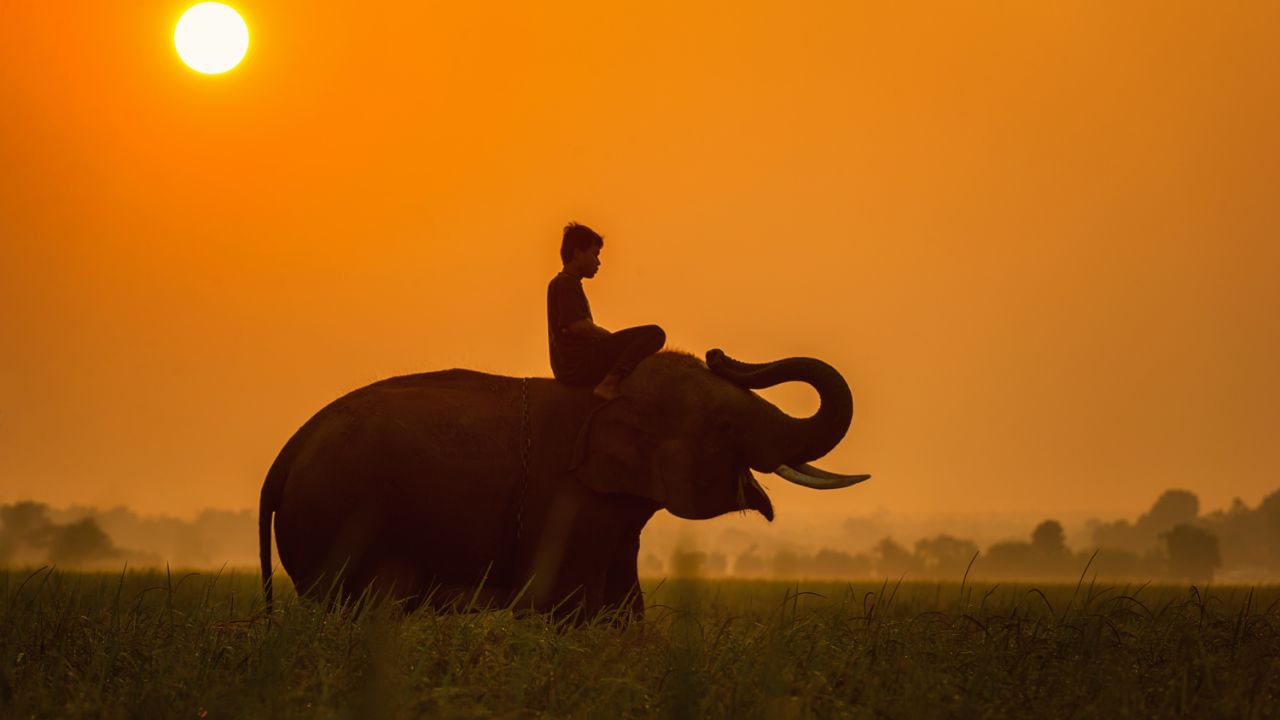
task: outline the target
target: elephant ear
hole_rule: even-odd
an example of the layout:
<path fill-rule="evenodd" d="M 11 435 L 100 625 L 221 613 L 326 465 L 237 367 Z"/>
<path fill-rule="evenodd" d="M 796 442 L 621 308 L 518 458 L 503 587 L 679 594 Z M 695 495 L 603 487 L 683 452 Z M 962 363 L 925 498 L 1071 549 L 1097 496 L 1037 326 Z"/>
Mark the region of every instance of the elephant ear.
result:
<path fill-rule="evenodd" d="M 661 505 L 666 505 L 666 487 L 654 458 L 660 438 L 659 431 L 660 422 L 655 413 L 642 402 L 634 398 L 622 396 L 594 409 L 580 431 L 572 469 L 588 488 L 598 492 L 626 494 L 643 497 Z"/>

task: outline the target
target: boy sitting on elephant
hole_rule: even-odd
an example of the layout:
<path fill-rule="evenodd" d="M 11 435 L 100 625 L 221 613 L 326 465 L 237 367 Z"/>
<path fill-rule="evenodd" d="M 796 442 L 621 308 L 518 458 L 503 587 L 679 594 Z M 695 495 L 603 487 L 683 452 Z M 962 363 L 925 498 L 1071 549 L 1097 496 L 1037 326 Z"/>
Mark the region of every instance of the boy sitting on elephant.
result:
<path fill-rule="evenodd" d="M 594 323 L 589 304 L 581 284 L 582 279 L 595 277 L 601 265 L 599 255 L 603 245 L 603 237 L 587 226 L 572 222 L 564 228 L 560 253 L 564 268 L 549 282 L 547 299 L 550 358 L 554 377 L 564 383 L 577 386 L 594 386 L 593 394 L 604 401 L 616 398 L 620 391 L 619 382 L 643 359 L 659 351 L 665 343 L 665 333 L 658 325 L 644 325 L 611 332 Z"/>

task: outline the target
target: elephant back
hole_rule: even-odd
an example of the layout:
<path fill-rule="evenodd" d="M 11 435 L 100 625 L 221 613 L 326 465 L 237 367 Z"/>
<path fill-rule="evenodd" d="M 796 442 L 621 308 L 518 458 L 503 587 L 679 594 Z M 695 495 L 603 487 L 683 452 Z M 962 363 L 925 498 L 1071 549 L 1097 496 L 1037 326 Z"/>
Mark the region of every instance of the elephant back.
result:
<path fill-rule="evenodd" d="M 351 576 L 390 564 L 413 576 L 434 578 L 436 582 L 477 583 L 476 570 L 506 561 L 503 545 L 518 486 L 522 423 L 520 380 L 459 369 L 391 378 L 351 392 L 322 409 L 299 432 L 299 445 L 284 483 L 275 521 L 280 557 L 290 575 L 304 588 L 344 565 Z"/>

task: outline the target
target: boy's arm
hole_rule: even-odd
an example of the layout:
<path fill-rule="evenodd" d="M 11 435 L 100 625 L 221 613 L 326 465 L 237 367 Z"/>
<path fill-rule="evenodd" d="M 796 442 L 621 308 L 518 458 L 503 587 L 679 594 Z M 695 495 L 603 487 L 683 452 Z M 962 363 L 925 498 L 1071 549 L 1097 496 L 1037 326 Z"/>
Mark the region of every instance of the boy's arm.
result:
<path fill-rule="evenodd" d="M 608 331 L 594 324 L 587 299 L 579 283 L 571 283 L 564 280 L 564 276 L 558 276 L 552 283 L 549 294 L 549 313 L 555 320 L 555 324 L 561 333 L 580 338 L 595 339 L 610 336 Z"/>
<path fill-rule="evenodd" d="M 597 325 L 589 318 L 582 318 L 566 326 L 565 330 L 572 334 L 581 337 L 592 339 L 597 339 L 611 336 L 611 332 Z"/>

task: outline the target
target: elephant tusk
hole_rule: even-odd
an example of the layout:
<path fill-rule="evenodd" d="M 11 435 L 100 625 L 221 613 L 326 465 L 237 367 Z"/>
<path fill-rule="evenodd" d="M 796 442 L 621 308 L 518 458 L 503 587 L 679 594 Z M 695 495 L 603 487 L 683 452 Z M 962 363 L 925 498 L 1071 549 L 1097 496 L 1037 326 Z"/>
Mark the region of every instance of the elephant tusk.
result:
<path fill-rule="evenodd" d="M 848 475 L 832 473 L 805 463 L 799 463 L 794 467 L 784 464 L 780 465 L 774 472 L 789 482 L 814 489 L 825 490 L 844 488 L 860 483 L 871 478 L 869 474 Z"/>

